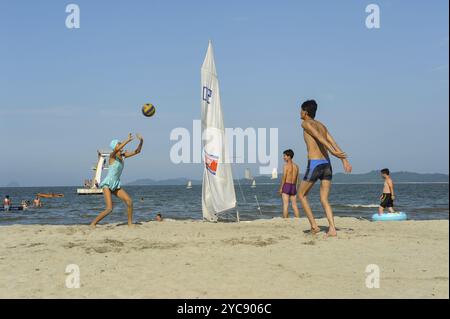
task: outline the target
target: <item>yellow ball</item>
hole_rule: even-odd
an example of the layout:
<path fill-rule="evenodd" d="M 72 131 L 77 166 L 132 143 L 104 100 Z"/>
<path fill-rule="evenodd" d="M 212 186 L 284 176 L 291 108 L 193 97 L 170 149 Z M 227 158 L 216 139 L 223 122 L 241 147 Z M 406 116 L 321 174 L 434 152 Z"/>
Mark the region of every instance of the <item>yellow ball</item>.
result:
<path fill-rule="evenodd" d="M 156 110 L 155 106 L 153 104 L 147 103 L 149 104 L 144 104 L 142 108 L 142 112 L 144 116 L 149 117 L 153 116 L 155 114 Z"/>

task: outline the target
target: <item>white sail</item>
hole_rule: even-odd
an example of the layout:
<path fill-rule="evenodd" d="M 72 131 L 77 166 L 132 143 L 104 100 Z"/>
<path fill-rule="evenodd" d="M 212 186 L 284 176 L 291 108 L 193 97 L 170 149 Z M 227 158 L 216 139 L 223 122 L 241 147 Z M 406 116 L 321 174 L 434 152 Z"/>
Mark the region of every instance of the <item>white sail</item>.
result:
<path fill-rule="evenodd" d="M 271 179 L 277 179 L 278 177 L 277 169 L 275 167 L 272 172 L 272 176 Z"/>
<path fill-rule="evenodd" d="M 186 188 L 189 189 L 193 188 L 192 187 L 192 181 L 188 181 Z"/>
<path fill-rule="evenodd" d="M 254 179 L 251 186 L 251 188 L 256 188 L 256 182 Z"/>
<path fill-rule="evenodd" d="M 252 177 L 250 169 L 246 168 L 248 169 L 245 169 L 244 178 L 248 180 L 252 180 Z"/>
<path fill-rule="evenodd" d="M 98 159 L 97 165 L 95 169 L 95 174 L 94 179 L 92 182 L 91 188 L 92 187 L 97 187 L 97 185 L 100 185 L 101 181 L 102 171 L 103 171 L 106 160 L 109 155 L 107 154 L 99 154 Z"/>
<path fill-rule="evenodd" d="M 102 171 L 109 168 L 106 167 L 106 162 L 109 157 L 109 153 L 98 153 L 98 159 L 97 164 L 93 167 L 94 175 L 92 180 L 85 180 L 83 188 L 77 188 L 77 194 L 82 195 L 89 195 L 102 194 L 103 190 L 97 186 L 101 184 Z"/>
<path fill-rule="evenodd" d="M 236 198 L 230 162 L 228 156 L 227 145 L 225 137 L 225 131 L 221 106 L 219 87 L 214 58 L 212 43 L 209 42 L 207 53 L 201 69 L 201 89 L 202 99 L 201 103 L 202 111 L 202 130 L 203 156 L 205 165 L 203 177 L 202 192 L 202 211 L 204 219 L 211 221 L 217 221 L 219 213 L 229 210 L 236 207 Z"/>

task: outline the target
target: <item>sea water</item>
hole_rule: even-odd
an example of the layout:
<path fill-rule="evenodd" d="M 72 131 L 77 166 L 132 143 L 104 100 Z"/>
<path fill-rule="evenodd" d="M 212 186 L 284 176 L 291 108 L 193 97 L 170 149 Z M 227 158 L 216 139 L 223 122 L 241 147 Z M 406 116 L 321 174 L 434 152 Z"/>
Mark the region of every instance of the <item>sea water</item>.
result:
<path fill-rule="evenodd" d="M 96 215 L 104 209 L 104 202 L 103 195 L 77 195 L 75 187 L 27 187 L 23 188 L 0 188 L 0 198 L 9 195 L 14 205 L 18 205 L 23 199 L 32 201 L 36 193 L 63 193 L 65 198 L 42 199 L 43 208 L 31 208 L 25 211 L 5 212 L 0 211 L 0 225 L 23 224 L 89 224 Z M 156 214 L 161 213 L 164 218 L 201 220 L 201 185 L 193 185 L 192 189 L 186 189 L 186 186 L 123 186 L 134 200 L 134 222 L 143 222 L 154 220 Z M 396 209 L 407 213 L 409 219 L 420 220 L 449 219 L 449 184 L 443 184 L 396 184 Z M 368 219 L 377 211 L 382 184 L 334 184 L 329 198 L 336 216 L 347 216 Z M 281 198 L 277 193 L 279 186 L 276 184 L 261 184 L 251 189 L 249 185 L 235 185 L 239 211 L 241 220 L 251 220 L 277 217 L 281 217 Z M 104 219 L 103 223 L 119 223 L 126 222 L 126 208 L 119 199 L 113 197 L 114 211 Z M 312 209 L 317 217 L 324 217 L 319 198 L 319 187 L 315 186 L 309 195 Z M 232 211 L 223 216 L 231 221 L 236 212 Z M 301 217 L 305 214 L 300 209 Z"/>

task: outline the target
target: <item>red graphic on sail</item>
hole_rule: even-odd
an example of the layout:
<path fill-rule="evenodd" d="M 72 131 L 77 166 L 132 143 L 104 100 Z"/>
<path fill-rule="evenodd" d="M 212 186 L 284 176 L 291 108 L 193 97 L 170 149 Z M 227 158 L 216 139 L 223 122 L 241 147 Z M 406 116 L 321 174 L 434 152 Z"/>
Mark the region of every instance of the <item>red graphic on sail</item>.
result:
<path fill-rule="evenodd" d="M 205 164 L 207 169 L 211 174 L 216 175 L 218 164 L 219 157 L 217 156 L 212 155 L 205 152 Z"/>

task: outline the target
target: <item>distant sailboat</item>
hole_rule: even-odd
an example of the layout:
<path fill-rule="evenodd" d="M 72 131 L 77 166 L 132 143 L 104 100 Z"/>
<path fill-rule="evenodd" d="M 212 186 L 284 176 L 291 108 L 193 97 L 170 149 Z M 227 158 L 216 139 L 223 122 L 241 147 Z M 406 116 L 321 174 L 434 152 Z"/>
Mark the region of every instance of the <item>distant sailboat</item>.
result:
<path fill-rule="evenodd" d="M 277 179 L 278 177 L 277 169 L 275 167 L 272 172 L 272 176 L 271 179 Z"/>
<path fill-rule="evenodd" d="M 189 180 L 187 184 L 186 189 L 192 189 L 192 181 Z"/>
<path fill-rule="evenodd" d="M 248 180 L 252 180 L 253 179 L 252 176 L 250 169 L 246 168 L 248 169 L 245 169 L 244 178 Z"/>
<path fill-rule="evenodd" d="M 253 181 L 251 185 L 251 188 L 256 188 L 256 182 L 254 178 Z"/>

